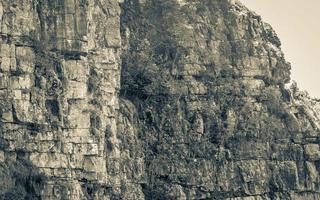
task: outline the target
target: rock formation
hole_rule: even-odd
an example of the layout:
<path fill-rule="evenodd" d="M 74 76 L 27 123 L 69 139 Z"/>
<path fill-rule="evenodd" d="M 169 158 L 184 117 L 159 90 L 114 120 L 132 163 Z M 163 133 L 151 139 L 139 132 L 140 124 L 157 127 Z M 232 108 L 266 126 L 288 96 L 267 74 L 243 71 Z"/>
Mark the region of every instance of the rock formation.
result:
<path fill-rule="evenodd" d="M 258 200 L 289 199 L 320 199 L 320 148 L 319 144 L 320 128 L 320 103 L 303 92 L 294 83 L 290 87 L 290 64 L 285 60 L 278 37 L 269 24 L 262 21 L 260 16 L 249 10 L 237 1 L 229 0 L 61 0 L 0 0 L 0 7 L 0 171 L 0 199 L 200 199 Z"/>
<path fill-rule="evenodd" d="M 118 93 L 120 85 L 120 9 L 117 1 L 37 0 L 1 0 L 0 8 L 1 12 L 1 125 L 1 162 L 9 160 L 2 164 L 1 181 L 5 186 L 1 186 L 1 194 L 7 199 L 11 199 L 10 195 L 19 187 L 21 195 L 33 196 L 30 198 L 57 199 L 106 198 L 110 195 L 117 195 L 120 185 L 120 178 L 117 173 L 120 158 L 117 134 Z M 10 162 L 25 162 L 25 160 L 30 162 L 37 171 L 35 175 L 47 178 L 34 181 L 26 174 L 22 177 L 10 172 Z M 107 148 L 106 143 L 110 144 L 113 148 Z M 38 191 L 38 186 L 43 186 L 42 190 Z M 114 192 L 110 191 L 111 185 Z"/>

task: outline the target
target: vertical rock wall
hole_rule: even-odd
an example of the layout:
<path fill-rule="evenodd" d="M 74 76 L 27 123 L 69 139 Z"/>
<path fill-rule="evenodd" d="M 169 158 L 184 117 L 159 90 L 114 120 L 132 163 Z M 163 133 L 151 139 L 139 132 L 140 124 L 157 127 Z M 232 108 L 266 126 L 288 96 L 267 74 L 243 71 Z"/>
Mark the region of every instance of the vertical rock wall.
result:
<path fill-rule="evenodd" d="M 117 194 L 120 184 L 119 176 L 115 172 L 120 155 L 118 146 L 116 116 L 117 118 L 120 70 L 119 66 L 120 42 L 119 6 L 116 0 L 90 0 L 86 1 L 78 0 L 0 0 L 0 30 L 1 34 L 0 49 L 1 66 L 0 71 L 0 115 L 1 119 L 0 150 L 0 162 L 8 163 L 12 162 L 29 161 L 46 179 L 40 183 L 45 185 L 42 191 L 34 194 L 45 199 L 88 199 L 95 198 L 99 199 Z M 18 184 L 19 180 L 9 173 L 8 180 L 12 179 L 10 184 L 2 188 L 0 195 L 4 195 Z M 106 140 L 113 146 L 107 149 Z M 27 193 L 29 188 L 22 188 Z M 31 187 L 29 182 L 25 187 Z"/>
<path fill-rule="evenodd" d="M 275 199 L 319 199 L 320 161 L 319 133 L 320 129 L 319 102 L 310 98 L 295 86 L 288 88 L 287 84 L 290 80 L 290 65 L 284 58 L 280 41 L 271 27 L 236 0 L 121 0 L 122 13 L 117 0 L 0 0 L 0 199 L 182 199 L 270 200 Z"/>
<path fill-rule="evenodd" d="M 123 10 L 121 20 L 123 51 L 121 96 L 132 101 L 136 108 L 139 123 L 136 123 L 145 149 L 146 184 L 144 189 L 145 199 L 228 199 L 232 200 L 271 199 L 319 199 L 319 125 L 319 114 L 315 107 L 317 103 L 307 98 L 295 89 L 289 89 L 285 86 L 290 80 L 290 64 L 286 61 L 280 48 L 281 44 L 273 29 L 256 14 L 250 11 L 237 1 L 193 0 L 141 1 L 127 0 L 122 6 Z"/>

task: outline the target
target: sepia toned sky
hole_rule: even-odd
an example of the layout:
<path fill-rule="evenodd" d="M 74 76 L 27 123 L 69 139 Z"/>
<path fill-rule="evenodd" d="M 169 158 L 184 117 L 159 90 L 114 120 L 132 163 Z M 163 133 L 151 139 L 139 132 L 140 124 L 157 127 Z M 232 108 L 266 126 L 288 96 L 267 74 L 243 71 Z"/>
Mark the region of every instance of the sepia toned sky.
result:
<path fill-rule="evenodd" d="M 318 98 L 320 98 L 320 0 L 239 0 L 250 9 L 262 16 L 263 21 L 268 22 L 276 31 L 282 43 L 282 49 L 285 55 L 287 61 L 291 62 L 292 66 L 292 79 L 297 81 L 299 88 L 308 91 L 311 96 Z"/>

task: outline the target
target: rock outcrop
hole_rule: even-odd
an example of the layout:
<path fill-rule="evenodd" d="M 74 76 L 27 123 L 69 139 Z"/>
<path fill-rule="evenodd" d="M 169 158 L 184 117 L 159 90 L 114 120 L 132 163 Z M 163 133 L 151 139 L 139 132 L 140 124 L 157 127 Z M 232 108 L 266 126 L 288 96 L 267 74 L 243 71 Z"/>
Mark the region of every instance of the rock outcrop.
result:
<path fill-rule="evenodd" d="M 0 7 L 0 119 L 0 199 L 227 199 L 231 200 L 276 199 L 320 199 L 320 139 L 320 103 L 299 90 L 294 83 L 290 88 L 290 64 L 285 60 L 279 39 L 269 24 L 262 21 L 260 16 L 249 10 L 237 1 L 225 0 L 123 0 L 0 0 Z"/>
<path fill-rule="evenodd" d="M 236 1 L 181 1 L 170 0 L 164 1 L 127 2 L 123 5 L 122 24 L 122 77 L 121 96 L 131 100 L 137 108 L 137 113 L 140 117 L 138 125 L 145 148 L 145 160 L 146 176 L 145 199 L 320 199 L 317 192 L 319 164 L 318 160 L 319 146 L 319 111 L 314 107 L 317 103 L 309 99 L 294 87 L 288 89 L 286 85 L 290 82 L 290 64 L 286 62 L 280 47 L 280 41 L 270 25 L 263 22 L 260 17 Z"/>
<path fill-rule="evenodd" d="M 32 191 L 32 198 L 53 199 L 102 199 L 119 195 L 121 180 L 117 173 L 120 162 L 120 156 L 117 135 L 118 92 L 120 87 L 120 9 L 117 0 L 102 1 L 62 0 L 1 0 L 0 6 L 1 32 L 0 114 L 1 118 L 0 150 L 1 160 L 1 183 L 0 198 L 12 199 L 11 195 L 19 186 L 20 198 L 27 198 Z M 35 181 L 44 188 L 39 191 L 34 184 L 28 173 L 24 174 L 17 178 L 15 173 L 6 173 L 15 164 L 27 171 L 31 168 L 37 169 L 34 174 L 44 178 Z M 23 166 L 24 160 L 30 161 L 29 165 Z"/>

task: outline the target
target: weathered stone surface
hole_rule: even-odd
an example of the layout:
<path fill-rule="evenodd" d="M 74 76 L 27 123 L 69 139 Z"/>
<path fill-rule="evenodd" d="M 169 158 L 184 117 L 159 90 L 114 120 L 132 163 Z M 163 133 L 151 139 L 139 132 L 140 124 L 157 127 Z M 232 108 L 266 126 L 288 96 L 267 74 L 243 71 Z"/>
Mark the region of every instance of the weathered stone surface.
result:
<path fill-rule="evenodd" d="M 0 162 L 4 162 L 5 160 L 5 156 L 4 151 L 1 150 L 0 153 Z"/>
<path fill-rule="evenodd" d="M 305 153 L 308 159 L 311 160 L 319 160 L 320 158 L 320 149 L 318 144 L 308 144 L 306 145 L 305 146 Z"/>
<path fill-rule="evenodd" d="M 285 61 L 280 41 L 270 25 L 264 23 L 258 15 L 250 11 L 236 0 L 196 0 L 192 1 L 180 0 L 127 0 L 123 1 L 111 0 L 1 0 L 0 8 L 0 199 L 182 199 L 270 200 L 275 199 L 319 199 L 320 185 L 319 171 L 320 149 L 319 144 L 320 122 L 320 103 L 299 90 L 295 84 L 287 88 L 290 79 L 290 64 Z"/>
<path fill-rule="evenodd" d="M 33 153 L 30 155 L 30 159 L 37 167 L 46 168 L 44 167 L 53 168 L 67 168 L 69 162 L 67 156 L 63 154 L 49 153 Z"/>
<path fill-rule="evenodd" d="M 35 66 L 35 55 L 31 47 L 17 47 L 15 51 L 16 54 L 17 70 L 19 70 L 22 72 L 29 73 L 33 73 L 35 69 L 34 64 Z"/>
<path fill-rule="evenodd" d="M 29 185 L 17 184 L 17 188 L 10 184 L 2 185 L 2 180 L 9 179 L 30 180 L 31 186 L 35 183 L 35 195 L 30 191 L 30 199 L 104 199 L 113 196 L 113 191 L 106 191 L 105 188 L 120 187 L 109 183 L 113 182 L 107 180 L 107 158 L 118 155 L 117 142 L 117 127 L 113 127 L 115 123 L 116 110 L 119 106 L 117 93 L 120 87 L 120 7 L 116 0 L 107 1 L 57 0 L 21 1 L 17 0 L 9 1 L 5 0 L 0 2 L 0 102 L 0 173 L 1 179 L 0 199 L 8 199 L 7 195 L 12 195 L 11 190 L 18 190 L 17 197 L 12 199 L 27 199 Z M 37 179 L 27 173 L 18 178 L 14 169 L 7 166 L 11 159 L 25 169 L 30 166 L 20 160 L 29 160 L 32 167 L 39 170 L 39 176 L 45 176 L 46 180 L 39 179 L 41 186 L 37 185 Z M 110 136 L 113 142 L 114 148 L 107 151 L 105 145 Z M 91 69 L 100 69 L 100 62 L 105 66 L 97 76 Z M 109 126 L 114 128 L 112 137 L 105 133 Z M 91 78 L 97 78 L 95 84 L 90 84 Z M 135 189 L 132 183 L 130 188 Z M 3 169 L 6 174 L 2 176 Z M 108 119 L 113 118 L 113 122 Z"/>
<path fill-rule="evenodd" d="M 149 1 L 132 2 L 126 0 L 122 6 L 122 81 L 120 97 L 131 100 L 137 110 L 130 115 L 138 116 L 135 127 L 141 135 L 142 141 L 146 147 L 145 154 L 146 160 L 145 165 L 147 180 L 145 192 L 145 199 L 297 199 L 306 198 L 317 199 L 317 192 L 319 149 L 318 143 L 319 125 L 318 102 L 301 93 L 294 85 L 290 89 L 286 86 L 290 81 L 290 64 L 286 62 L 280 48 L 281 44 L 272 27 L 262 21 L 261 17 L 250 11 L 237 1 Z"/>

